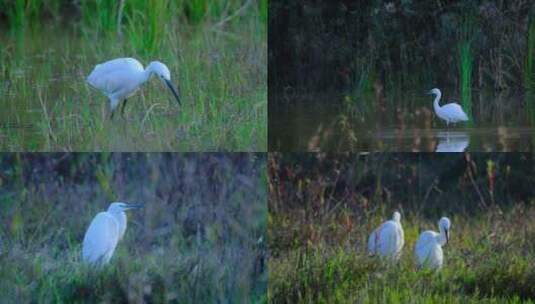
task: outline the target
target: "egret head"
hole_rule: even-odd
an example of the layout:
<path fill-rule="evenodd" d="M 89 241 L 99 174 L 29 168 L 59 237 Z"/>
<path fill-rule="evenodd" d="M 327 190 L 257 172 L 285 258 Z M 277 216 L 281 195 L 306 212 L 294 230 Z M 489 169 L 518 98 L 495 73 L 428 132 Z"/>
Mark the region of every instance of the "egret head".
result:
<path fill-rule="evenodd" d="M 156 75 L 171 91 L 179 104 L 181 104 L 181 102 L 179 96 L 178 91 L 172 83 L 171 81 L 171 77 L 170 72 L 167 66 L 164 64 L 158 61 L 152 61 L 147 68 L 147 70 Z"/>
<path fill-rule="evenodd" d="M 149 64 L 148 68 L 153 74 L 157 75 L 160 79 L 165 80 L 171 80 L 170 72 L 167 66 L 164 64 L 158 61 L 153 61 Z"/>
<path fill-rule="evenodd" d="M 446 217 L 442 217 L 439 221 L 438 226 L 439 224 L 439 229 L 441 232 L 444 231 L 446 239 L 446 244 L 448 243 L 449 239 L 449 231 L 451 224 L 450 225 L 450 220 Z"/>
<path fill-rule="evenodd" d="M 115 202 L 111 203 L 107 211 L 111 213 L 119 213 L 123 212 L 127 210 L 134 209 L 138 209 L 143 207 L 143 205 L 141 204 L 135 204 L 119 202 Z"/>
<path fill-rule="evenodd" d="M 401 216 L 399 212 L 397 211 L 396 210 L 393 214 L 393 215 L 392 219 L 396 222 L 400 222 Z"/>
<path fill-rule="evenodd" d="M 434 95 L 441 95 L 441 91 L 437 88 L 435 88 L 429 91 L 428 92 L 427 94 Z"/>

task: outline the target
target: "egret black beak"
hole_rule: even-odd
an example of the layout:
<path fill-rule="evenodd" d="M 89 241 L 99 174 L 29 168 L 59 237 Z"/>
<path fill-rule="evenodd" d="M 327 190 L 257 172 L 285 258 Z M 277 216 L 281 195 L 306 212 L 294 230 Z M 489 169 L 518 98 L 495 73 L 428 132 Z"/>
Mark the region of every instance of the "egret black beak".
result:
<path fill-rule="evenodd" d="M 445 231 L 446 240 L 446 244 L 448 244 L 449 240 L 449 231 L 447 228 Z"/>
<path fill-rule="evenodd" d="M 426 94 L 429 95 L 433 94 L 431 90 L 429 91 L 427 91 Z"/>
<path fill-rule="evenodd" d="M 170 80 L 164 79 L 164 80 L 166 84 L 173 94 L 177 101 L 180 106 L 181 104 L 181 103 L 179 95 L 177 90 L 171 82 Z"/>
<path fill-rule="evenodd" d="M 144 205 L 142 204 L 127 204 L 126 209 L 126 210 L 133 209 L 140 209 L 144 207 Z"/>

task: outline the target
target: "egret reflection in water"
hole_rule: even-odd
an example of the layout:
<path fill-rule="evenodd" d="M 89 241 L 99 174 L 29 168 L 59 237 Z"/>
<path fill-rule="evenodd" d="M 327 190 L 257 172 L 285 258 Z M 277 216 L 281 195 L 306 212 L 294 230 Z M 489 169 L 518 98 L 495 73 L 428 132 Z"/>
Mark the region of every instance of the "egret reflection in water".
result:
<path fill-rule="evenodd" d="M 438 132 L 436 136 L 438 140 L 438 144 L 435 151 L 438 152 L 461 152 L 465 151 L 469 144 L 469 135 L 465 132 L 460 131 L 456 132 Z"/>

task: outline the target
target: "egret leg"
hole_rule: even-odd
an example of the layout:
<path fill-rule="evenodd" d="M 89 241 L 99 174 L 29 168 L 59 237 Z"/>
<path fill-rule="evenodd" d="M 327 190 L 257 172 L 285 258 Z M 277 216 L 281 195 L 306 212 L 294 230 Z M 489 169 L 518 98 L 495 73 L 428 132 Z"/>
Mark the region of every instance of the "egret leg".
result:
<path fill-rule="evenodd" d="M 115 108 L 116 109 L 119 102 L 119 100 L 115 99 L 111 99 L 110 97 L 111 104 L 110 102 L 111 108 L 111 112 L 110 119 L 114 119 L 113 118 L 115 112 Z"/>
<path fill-rule="evenodd" d="M 121 116 L 124 117 L 124 111 L 127 101 L 127 99 L 124 99 L 123 103 L 121 107 Z"/>

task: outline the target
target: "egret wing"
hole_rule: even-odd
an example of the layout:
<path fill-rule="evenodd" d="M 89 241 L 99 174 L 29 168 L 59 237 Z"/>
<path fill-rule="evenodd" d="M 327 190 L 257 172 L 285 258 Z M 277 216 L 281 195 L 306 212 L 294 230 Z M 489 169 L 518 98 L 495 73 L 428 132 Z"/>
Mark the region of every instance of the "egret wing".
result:
<path fill-rule="evenodd" d="M 84 261 L 92 263 L 97 263 L 101 261 L 105 258 L 105 256 L 115 249 L 118 241 L 118 237 L 119 233 L 116 221 L 109 215 L 104 212 L 101 212 L 93 219 L 85 235 L 83 243 L 83 248 L 82 252 Z"/>
<path fill-rule="evenodd" d="M 397 252 L 399 239 L 398 238 L 398 224 L 392 221 L 387 221 L 382 225 L 382 229 L 380 233 L 380 242 L 378 245 L 381 254 L 385 256 L 392 256 Z"/>
<path fill-rule="evenodd" d="M 466 113 L 465 113 L 460 105 L 456 103 L 448 103 L 442 107 L 443 112 L 451 119 L 457 120 L 460 121 L 464 121 L 468 120 Z"/>
<path fill-rule="evenodd" d="M 432 246 L 436 237 L 436 233 L 433 231 L 426 231 L 422 233 L 421 233 L 419 238 L 415 246 L 415 250 L 417 261 L 418 266 L 423 266 L 426 262 L 429 256 L 431 246 Z"/>
<path fill-rule="evenodd" d="M 368 252 L 372 255 L 376 254 L 376 245 L 378 234 L 378 229 L 380 228 L 376 228 L 370 235 L 368 241 Z"/>
<path fill-rule="evenodd" d="M 381 236 L 385 223 L 383 223 L 371 233 L 368 242 L 368 249 L 370 254 L 376 254 L 381 250 L 380 245 L 381 247 Z"/>
<path fill-rule="evenodd" d="M 98 89 L 105 91 L 109 94 L 110 93 L 109 88 L 113 84 L 113 80 L 116 76 L 125 75 L 129 75 L 137 73 L 144 70 L 142 64 L 134 58 L 119 58 L 117 59 L 111 60 L 95 66 L 93 70 L 87 78 L 87 82 L 92 86 Z M 111 87 L 116 89 L 116 87 Z"/>

